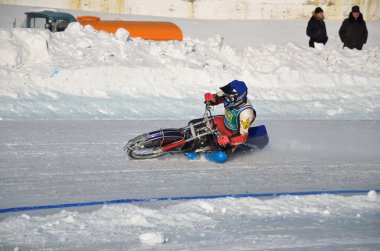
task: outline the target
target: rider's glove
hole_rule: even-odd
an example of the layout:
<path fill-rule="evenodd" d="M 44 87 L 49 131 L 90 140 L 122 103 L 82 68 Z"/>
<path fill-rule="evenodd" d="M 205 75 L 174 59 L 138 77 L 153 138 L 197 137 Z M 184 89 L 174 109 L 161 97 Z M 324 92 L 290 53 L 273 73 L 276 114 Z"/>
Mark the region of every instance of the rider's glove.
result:
<path fill-rule="evenodd" d="M 224 146 L 230 143 L 230 140 L 227 136 L 223 135 L 219 137 L 218 136 L 217 141 L 220 146 Z"/>
<path fill-rule="evenodd" d="M 204 96 L 205 102 L 214 102 L 215 104 L 216 100 L 216 94 L 209 93 L 205 93 Z"/>

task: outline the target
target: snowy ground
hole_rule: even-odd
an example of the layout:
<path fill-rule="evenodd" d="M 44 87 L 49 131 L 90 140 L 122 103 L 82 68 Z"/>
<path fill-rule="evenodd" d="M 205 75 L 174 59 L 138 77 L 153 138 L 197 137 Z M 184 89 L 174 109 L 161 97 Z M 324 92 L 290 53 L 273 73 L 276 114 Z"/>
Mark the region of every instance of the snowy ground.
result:
<path fill-rule="evenodd" d="M 0 53 L 0 209 L 7 208 L 122 199 L 260 193 L 342 190 L 371 190 L 380 188 L 380 132 L 380 22 L 368 23 L 370 37 L 363 51 L 343 50 L 336 34 L 341 22 L 328 22 L 329 41 L 326 47 L 313 50 L 307 47 L 307 39 L 304 34 L 307 20 L 289 21 L 217 21 L 172 19 L 183 29 L 186 39 L 181 42 L 128 41 L 122 34 L 116 36 L 73 25 L 65 33 L 11 29 L 4 20 L 13 20 L 24 9 L 1 5 Z M 380 245 L 380 200 L 374 192 L 357 195 L 320 195 L 261 198 L 229 198 L 210 200 L 192 200 L 184 202 L 160 202 L 34 211 L 0 214 L 0 250 L 223 250 L 265 250 L 272 249 L 309 250 L 377 250 Z M 129 161 L 122 150 L 127 140 L 141 133 L 159 128 L 180 126 L 203 113 L 202 97 L 204 92 L 214 90 L 236 78 L 248 83 L 251 98 L 258 113 L 256 124 L 266 124 L 271 142 L 262 152 L 232 158 L 226 165 L 212 164 L 203 159 L 189 162 L 182 156 L 171 156 L 149 161 Z"/>
<path fill-rule="evenodd" d="M 380 149 L 380 137 L 373 137 L 380 129 L 380 123 L 375 121 L 354 121 L 347 126 L 347 121 L 264 121 L 271 135 L 271 142 L 267 149 L 252 155 L 238 156 L 225 165 L 212 164 L 204 160 L 190 162 L 183 157 L 171 156 L 157 160 L 141 161 L 129 161 L 121 149 L 127 139 L 141 132 L 142 127 L 147 130 L 183 124 L 175 121 L 153 121 L 149 123 L 138 121 L 50 121 L 4 121 L 0 124 L 2 143 L 0 147 L 1 193 L 1 208 L 45 205 L 134 198 L 149 198 L 256 193 L 343 190 L 369 190 L 380 187 L 379 179 L 380 175 L 378 153 Z M 0 223 L 0 234 L 4 247 L 14 247 L 61 250 L 116 250 L 125 247 L 129 250 L 148 249 L 176 250 L 180 249 L 197 250 L 257 250 L 279 248 L 298 250 L 312 249 L 319 250 L 376 250 L 379 245 L 380 203 L 373 193 L 353 196 L 329 195 L 292 196 L 264 199 L 249 198 L 233 199 L 198 200 L 175 203 L 156 202 L 130 205 L 110 205 L 102 207 L 76 208 L 22 212 L 2 215 L 4 219 Z M 139 240 L 139 235 L 154 232 L 152 247 Z"/>

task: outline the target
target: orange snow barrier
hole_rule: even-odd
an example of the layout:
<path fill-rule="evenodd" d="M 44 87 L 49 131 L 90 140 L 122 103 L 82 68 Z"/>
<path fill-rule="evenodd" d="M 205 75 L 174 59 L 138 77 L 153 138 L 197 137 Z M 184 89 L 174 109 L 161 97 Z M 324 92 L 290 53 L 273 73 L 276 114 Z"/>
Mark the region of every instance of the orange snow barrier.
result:
<path fill-rule="evenodd" d="M 81 16 L 77 17 L 77 21 L 82 25 L 90 25 L 96 30 L 101 30 L 106 31 L 111 33 L 115 33 L 118 28 L 122 28 L 126 29 L 129 33 L 130 37 L 139 37 L 146 40 L 183 40 L 183 37 L 181 29 L 173 23 L 169 22 L 143 21 L 125 21 L 117 20 L 113 21 L 109 20 L 102 20 L 98 17 L 94 16 Z"/>

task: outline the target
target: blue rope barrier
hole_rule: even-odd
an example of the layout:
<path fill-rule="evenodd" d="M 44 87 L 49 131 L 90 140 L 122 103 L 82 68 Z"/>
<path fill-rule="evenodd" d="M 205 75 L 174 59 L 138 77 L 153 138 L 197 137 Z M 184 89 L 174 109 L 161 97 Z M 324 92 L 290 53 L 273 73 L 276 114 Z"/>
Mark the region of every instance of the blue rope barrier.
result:
<path fill-rule="evenodd" d="M 315 191 L 293 192 L 266 193 L 256 193 L 234 194 L 217 195 L 195 196 L 171 197 L 167 197 L 132 199 L 123 199 L 102 201 L 82 202 L 77 203 L 57 204 L 48 205 L 32 206 L 20 207 L 6 208 L 0 209 L 0 214 L 4 213 L 8 213 L 24 211 L 40 210 L 49 209 L 55 209 L 73 207 L 80 207 L 101 205 L 114 204 L 144 203 L 148 202 L 171 201 L 176 201 L 197 200 L 204 199 L 202 200 L 225 198 L 253 198 L 268 197 L 291 196 L 297 196 L 318 195 L 329 194 L 333 195 L 350 194 L 357 194 L 368 193 L 370 190 L 331 190 L 329 191 Z M 380 192 L 380 189 L 377 189 L 376 192 Z"/>

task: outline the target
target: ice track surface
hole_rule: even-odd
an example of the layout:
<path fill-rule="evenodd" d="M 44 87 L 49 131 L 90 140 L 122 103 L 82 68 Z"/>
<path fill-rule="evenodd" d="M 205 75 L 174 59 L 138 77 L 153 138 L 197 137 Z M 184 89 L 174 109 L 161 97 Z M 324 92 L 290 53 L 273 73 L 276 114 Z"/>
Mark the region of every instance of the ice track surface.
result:
<path fill-rule="evenodd" d="M 264 150 L 246 155 L 234 156 L 225 164 L 215 164 L 203 159 L 196 161 L 188 161 L 183 155 L 168 155 L 157 159 L 147 160 L 129 160 L 123 150 L 125 143 L 131 138 L 142 133 L 161 128 L 178 127 L 187 123 L 183 121 L 25 121 L 21 122 L 3 121 L 0 124 L 1 137 L 0 141 L 1 201 L 1 208 L 32 205 L 66 203 L 76 201 L 108 200 L 120 198 L 136 198 L 205 195 L 236 193 L 253 193 L 348 189 L 374 189 L 380 187 L 380 155 L 380 121 L 259 121 L 255 124 L 266 124 L 270 141 Z"/>

